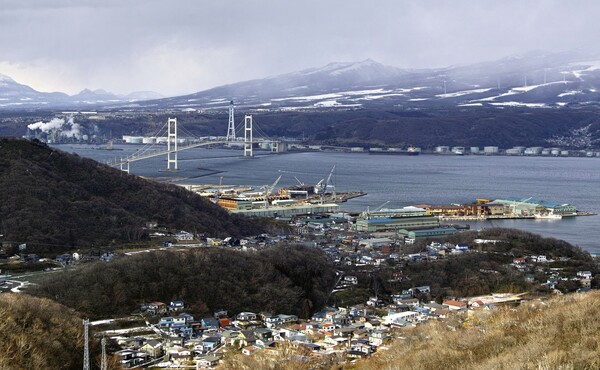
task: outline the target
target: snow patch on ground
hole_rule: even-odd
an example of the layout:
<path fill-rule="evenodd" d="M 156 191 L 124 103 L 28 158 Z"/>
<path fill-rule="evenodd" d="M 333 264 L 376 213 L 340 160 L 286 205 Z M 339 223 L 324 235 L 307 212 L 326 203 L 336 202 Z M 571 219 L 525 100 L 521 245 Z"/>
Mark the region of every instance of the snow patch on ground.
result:
<path fill-rule="evenodd" d="M 480 99 L 473 100 L 470 102 L 487 102 L 496 100 L 496 99 L 508 96 L 525 93 L 537 88 L 542 87 L 548 86 L 556 84 L 566 84 L 570 82 L 562 81 L 554 81 L 556 82 L 551 82 L 544 84 L 535 85 L 518 87 L 512 88 L 507 92 L 499 95 Z"/>
<path fill-rule="evenodd" d="M 539 108 L 548 108 L 548 106 L 544 103 L 525 103 L 513 101 L 509 101 L 511 102 L 496 102 L 490 103 L 491 105 L 496 106 L 507 106 L 518 107 Z"/>
<path fill-rule="evenodd" d="M 110 335 L 127 334 L 131 333 L 140 332 L 151 330 L 150 328 L 146 327 L 133 327 L 135 328 L 121 329 L 104 331 L 103 333 L 106 335 Z"/>
<path fill-rule="evenodd" d="M 477 106 L 481 106 L 484 104 L 480 103 L 466 103 L 464 104 L 460 104 L 457 106 L 462 107 L 468 107 Z"/>
<path fill-rule="evenodd" d="M 436 97 L 445 98 L 459 97 L 462 96 L 471 94 L 480 93 L 486 92 L 492 90 L 491 88 L 485 88 L 481 89 L 476 89 L 460 91 L 455 92 L 451 93 L 441 94 L 436 95 Z"/>
<path fill-rule="evenodd" d="M 409 101 L 425 101 L 430 99 L 428 98 L 411 98 L 413 99 L 409 99 Z"/>
<path fill-rule="evenodd" d="M 315 107 L 331 107 L 340 106 L 341 104 L 336 101 L 338 100 L 326 100 L 314 104 Z"/>
<path fill-rule="evenodd" d="M 330 93 L 326 94 L 312 95 L 307 96 L 289 97 L 285 98 L 281 98 L 271 99 L 271 101 L 285 101 L 289 100 L 296 101 L 309 101 L 314 100 L 331 99 L 338 98 L 342 97 L 342 95 L 338 93 Z"/>
<path fill-rule="evenodd" d="M 583 67 L 588 67 L 583 69 L 572 70 L 571 72 L 576 78 L 581 79 L 581 76 L 585 73 L 600 69 L 600 60 L 593 60 L 591 61 L 571 63 L 570 62 L 570 66 Z"/>
<path fill-rule="evenodd" d="M 106 319 L 104 320 L 92 321 L 88 324 L 91 326 L 101 325 L 108 324 L 118 321 L 115 319 Z"/>
<path fill-rule="evenodd" d="M 366 101 L 373 100 L 382 99 L 382 98 L 398 96 L 396 97 L 405 96 L 407 95 L 400 93 L 389 93 L 391 94 L 371 95 L 367 95 L 359 98 L 351 99 L 349 99 L 353 101 L 368 100 Z"/>
<path fill-rule="evenodd" d="M 271 99 L 272 102 L 283 102 L 287 101 L 296 102 L 308 102 L 325 100 L 324 105 L 332 104 L 331 100 L 341 99 L 340 98 L 352 101 L 369 100 L 373 100 L 396 96 L 405 96 L 405 93 L 418 90 L 424 89 L 427 87 L 416 87 L 412 88 L 401 88 L 390 90 L 381 88 L 361 90 L 351 90 L 332 93 L 321 94 L 301 96 L 292 96 L 288 97 Z M 357 106 L 355 105 L 345 105 L 341 104 L 335 106 Z"/>
<path fill-rule="evenodd" d="M 570 90 L 568 91 L 567 91 L 558 95 L 558 97 L 570 96 L 571 95 L 582 94 L 583 92 L 579 90 Z"/>

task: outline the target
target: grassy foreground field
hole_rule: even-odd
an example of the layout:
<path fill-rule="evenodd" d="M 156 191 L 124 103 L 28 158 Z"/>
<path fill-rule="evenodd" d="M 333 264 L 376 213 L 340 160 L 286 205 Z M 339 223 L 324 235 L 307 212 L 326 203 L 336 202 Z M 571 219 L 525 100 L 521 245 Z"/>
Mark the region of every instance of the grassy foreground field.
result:
<path fill-rule="evenodd" d="M 444 322 L 432 322 L 396 333 L 395 338 L 387 350 L 380 351 L 373 356 L 355 363 L 343 365 L 335 364 L 339 358 L 320 359 L 312 358 L 299 359 L 299 352 L 290 348 L 275 356 L 259 354 L 249 357 L 239 354 L 227 356 L 219 368 L 245 370 L 270 369 L 274 370 L 303 369 L 368 370 L 425 369 L 564 369 L 600 369 L 600 291 L 583 294 L 573 294 L 561 297 L 527 302 L 516 308 L 503 308 L 493 311 L 479 311 L 473 314 L 469 320 L 461 324 L 457 319 Z"/>
<path fill-rule="evenodd" d="M 596 291 L 585 294 L 575 294 L 542 301 L 533 301 L 525 303 L 516 309 L 505 308 L 492 313 L 479 312 L 461 328 L 454 330 L 442 322 L 424 325 L 407 332 L 404 339 L 397 339 L 390 347 L 388 351 L 381 352 L 370 359 L 358 363 L 347 368 L 365 370 L 376 369 L 380 370 L 405 368 L 410 369 L 600 369 L 600 292 Z"/>

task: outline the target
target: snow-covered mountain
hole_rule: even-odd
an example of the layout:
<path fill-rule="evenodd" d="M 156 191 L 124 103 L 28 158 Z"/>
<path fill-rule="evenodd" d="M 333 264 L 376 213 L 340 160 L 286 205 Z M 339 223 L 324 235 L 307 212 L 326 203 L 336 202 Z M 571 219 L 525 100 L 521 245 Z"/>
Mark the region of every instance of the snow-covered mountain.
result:
<path fill-rule="evenodd" d="M 249 108 L 271 110 L 300 110 L 386 108 L 393 107 L 411 109 L 439 107 L 454 107 L 462 109 L 490 108 L 497 109 L 512 107 L 553 109 L 568 106 L 600 106 L 600 56 L 577 52 L 552 53 L 536 51 L 520 55 L 514 55 L 494 61 L 435 69 L 403 69 L 383 65 L 370 59 L 358 62 L 332 63 L 320 68 L 312 68 L 290 73 L 226 85 L 188 95 L 166 98 L 152 92 L 140 92 L 121 97 L 103 90 L 84 90 L 73 97 L 62 93 L 43 93 L 16 82 L 9 77 L 0 75 L 0 108 L 89 106 L 114 108 L 193 109 L 224 109 L 233 98 L 238 106 Z"/>
<path fill-rule="evenodd" d="M 89 106 L 100 106 L 108 104 L 121 104 L 144 100 L 155 99 L 161 99 L 163 96 L 157 93 L 149 91 L 136 92 L 121 96 L 113 94 L 101 89 L 93 90 L 85 89 L 77 94 L 72 96 L 59 92 L 40 92 L 26 85 L 18 83 L 8 76 L 0 74 L 0 109 L 34 109 L 47 107 L 52 108 L 60 107 L 63 108 Z"/>
<path fill-rule="evenodd" d="M 68 99 L 68 95 L 63 93 L 41 93 L 26 85 L 20 84 L 15 81 L 10 77 L 0 74 L 0 108 L 5 107 L 10 107 L 17 108 L 21 107 L 42 106 L 46 105 L 50 102 L 62 101 L 64 99 Z"/>
<path fill-rule="evenodd" d="M 452 106 L 466 109 L 476 107 L 502 108 L 506 107 L 557 108 L 569 105 L 596 105 L 600 97 L 600 56 L 589 55 L 579 52 L 550 53 L 537 51 L 521 55 L 515 55 L 495 61 L 436 69 L 407 70 L 383 65 L 370 59 L 353 63 L 332 63 L 320 68 L 313 68 L 286 74 L 222 86 L 188 95 L 154 101 L 152 105 L 174 108 L 225 108 L 232 98 L 240 106 L 276 110 L 389 107 L 419 108 Z"/>

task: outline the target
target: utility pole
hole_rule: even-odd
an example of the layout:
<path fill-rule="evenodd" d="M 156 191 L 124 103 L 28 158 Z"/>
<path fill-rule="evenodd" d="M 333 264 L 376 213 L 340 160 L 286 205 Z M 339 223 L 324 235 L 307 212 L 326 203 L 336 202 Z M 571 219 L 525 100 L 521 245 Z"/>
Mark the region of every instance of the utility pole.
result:
<path fill-rule="evenodd" d="M 106 339 L 103 335 L 102 341 L 101 339 L 102 353 L 101 366 L 101 370 L 107 370 L 107 364 L 106 345 Z"/>
<path fill-rule="evenodd" d="M 83 320 L 84 330 L 84 355 L 83 366 L 83 370 L 90 370 L 89 348 L 89 318 L 88 320 L 87 318 Z"/>

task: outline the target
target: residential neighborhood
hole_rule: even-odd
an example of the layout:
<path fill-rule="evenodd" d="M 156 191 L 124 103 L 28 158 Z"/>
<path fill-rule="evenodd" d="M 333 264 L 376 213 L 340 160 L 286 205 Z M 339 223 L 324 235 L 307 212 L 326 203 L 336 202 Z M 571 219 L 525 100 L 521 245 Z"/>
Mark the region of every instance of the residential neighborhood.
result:
<path fill-rule="evenodd" d="M 244 239 L 207 237 L 183 231 L 169 232 L 153 227 L 153 237 L 164 240 L 160 249 L 171 249 L 183 252 L 199 248 L 224 248 L 250 253 L 285 244 L 295 244 L 318 249 L 337 267 L 335 284 L 332 288 L 330 306 L 316 312 L 309 318 L 302 319 L 288 312 L 228 312 L 227 307 L 217 310 L 210 316 L 191 315 L 184 299 L 175 299 L 168 302 L 150 301 L 141 304 L 131 317 L 109 318 L 91 323 L 95 336 L 112 340 L 119 349 L 113 353 L 124 368 L 162 367 L 213 368 L 233 354 L 248 356 L 273 355 L 290 347 L 308 358 L 325 358 L 340 363 L 355 361 L 385 350 L 392 339 L 402 337 L 404 330 L 433 321 L 466 322 L 474 311 L 493 310 L 502 305 L 515 305 L 528 298 L 526 294 L 499 292 L 487 295 L 441 297 L 439 289 L 422 280 L 420 284 L 411 284 L 414 279 L 408 267 L 420 263 L 435 263 L 463 256 L 493 253 L 508 262 L 501 266 L 502 272 L 513 271 L 529 283 L 551 294 L 561 294 L 561 288 L 568 286 L 571 291 L 583 292 L 591 288 L 594 275 L 590 270 L 571 270 L 568 257 L 533 254 L 514 256 L 510 253 L 494 251 L 493 246 L 501 246 L 507 241 L 500 239 L 474 239 L 470 242 L 448 243 L 443 235 L 414 240 L 396 231 L 361 232 L 356 230 L 356 218 L 348 213 L 297 216 L 289 219 L 291 232 L 278 235 L 263 234 Z M 109 263 L 113 260 L 150 252 L 152 248 L 120 252 L 100 251 L 86 254 L 79 252 L 58 255 L 53 260 L 26 253 L 4 258 L 26 264 L 53 263 L 47 272 L 59 269 L 71 269 L 90 262 Z M 376 294 L 370 285 L 376 273 L 387 277 L 389 286 L 398 287 L 390 294 Z M 341 298 L 346 291 L 352 295 L 355 289 L 371 292 L 360 302 L 349 302 Z M 1 275 L 0 286 L 14 291 L 16 282 L 10 275 Z M 490 276 L 502 273 L 493 268 L 483 268 L 478 272 Z M 128 322 L 123 329 L 114 324 Z"/>

